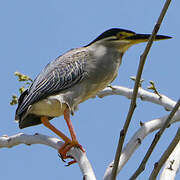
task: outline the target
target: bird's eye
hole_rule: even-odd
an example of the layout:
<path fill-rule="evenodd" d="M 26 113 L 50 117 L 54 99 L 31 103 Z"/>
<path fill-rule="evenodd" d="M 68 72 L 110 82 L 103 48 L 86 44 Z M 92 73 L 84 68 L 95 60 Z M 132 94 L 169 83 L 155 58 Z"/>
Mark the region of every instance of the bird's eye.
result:
<path fill-rule="evenodd" d="M 117 36 L 118 39 L 121 39 L 125 36 L 121 33 L 118 33 Z"/>

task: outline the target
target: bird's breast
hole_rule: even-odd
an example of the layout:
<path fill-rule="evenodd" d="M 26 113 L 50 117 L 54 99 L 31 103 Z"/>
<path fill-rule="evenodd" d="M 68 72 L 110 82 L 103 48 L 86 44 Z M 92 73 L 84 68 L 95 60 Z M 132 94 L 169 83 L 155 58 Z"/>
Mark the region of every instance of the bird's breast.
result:
<path fill-rule="evenodd" d="M 60 96 L 56 95 L 54 96 L 50 96 L 45 99 L 41 100 L 37 102 L 32 105 L 31 106 L 30 113 L 35 114 L 40 116 L 57 117 L 62 115 L 63 114 L 66 107 L 66 104 L 63 103 L 63 100 L 61 100 Z"/>

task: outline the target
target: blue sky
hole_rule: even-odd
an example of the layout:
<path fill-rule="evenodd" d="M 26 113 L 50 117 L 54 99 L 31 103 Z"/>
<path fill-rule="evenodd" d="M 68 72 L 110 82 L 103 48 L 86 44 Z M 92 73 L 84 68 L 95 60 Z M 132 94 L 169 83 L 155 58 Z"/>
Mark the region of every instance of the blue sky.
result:
<path fill-rule="evenodd" d="M 1 111 L 1 123 L 0 134 L 12 135 L 21 132 L 32 134 L 38 132 L 48 135 L 55 136 L 51 132 L 41 125 L 20 130 L 14 120 L 15 107 L 10 106 L 11 94 L 18 94 L 18 88 L 21 84 L 14 75 L 14 71 L 19 71 L 28 75 L 34 78 L 48 62 L 70 49 L 86 45 L 104 31 L 113 27 L 125 28 L 140 33 L 151 33 L 156 21 L 163 6 L 164 1 L 159 1 L 155 0 L 147 1 L 114 0 L 108 1 L 99 0 L 83 1 L 84 0 L 72 1 L 68 0 L 64 1 L 52 0 L 53 1 L 42 0 L 34 1 L 15 0 L 13 1 L 0 1 L 0 47 L 1 51 L 0 55 L 1 65 L 0 77 L 1 87 L 1 99 L 0 103 Z M 101 179 L 108 164 L 114 157 L 120 130 L 122 127 L 126 117 L 130 102 L 128 99 L 118 96 L 111 96 L 100 99 L 98 98 L 89 100 L 79 106 L 79 110 L 72 119 L 79 141 L 86 150 L 89 159 L 93 166 L 98 179 Z M 78 165 L 73 165 L 69 167 L 64 167 L 65 164 L 58 158 L 57 152 L 49 147 L 41 145 L 33 145 L 29 147 L 24 145 L 20 145 L 11 149 L 0 149 L 0 170 L 1 168 L 0 178 L 4 180 L 15 179 L 41 179 L 45 180 L 54 179 L 82 179 Z M 180 22 L 178 19 L 180 3 L 179 1 L 173 1 L 168 11 L 160 29 L 159 34 L 163 34 L 173 36 L 173 39 L 154 43 L 146 63 L 143 74 L 145 81 L 143 87 L 146 88 L 149 80 L 154 80 L 160 93 L 164 94 L 175 100 L 179 99 L 179 69 L 180 65 L 179 50 L 180 34 L 179 36 Z M 132 88 L 134 83 L 128 78 L 135 75 L 139 61 L 139 57 L 144 50 L 145 44 L 140 44 L 131 48 L 125 55 L 117 78 L 112 84 L 117 85 L 126 86 Z M 139 126 L 139 121 L 147 121 L 167 114 L 162 107 L 138 100 L 137 105 L 126 141 L 132 136 Z M 147 169 L 138 179 L 146 179 L 149 175 L 153 167 L 154 162 L 156 162 L 175 134 L 178 124 L 171 126 L 163 136 L 147 165 Z M 143 143 L 126 166 L 123 169 L 118 178 L 126 179 L 128 174 L 132 174 L 139 163 L 153 137 L 149 136 Z M 52 121 L 59 129 L 68 134 L 67 128 L 62 116 Z"/>

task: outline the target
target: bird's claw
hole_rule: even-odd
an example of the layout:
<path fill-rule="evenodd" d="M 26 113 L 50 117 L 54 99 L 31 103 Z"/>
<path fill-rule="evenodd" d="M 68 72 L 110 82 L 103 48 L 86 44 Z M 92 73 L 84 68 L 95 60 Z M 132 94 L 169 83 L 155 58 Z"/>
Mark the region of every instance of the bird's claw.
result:
<path fill-rule="evenodd" d="M 66 162 L 60 153 L 58 153 L 59 158 L 64 162 Z"/>
<path fill-rule="evenodd" d="M 82 146 L 83 145 L 81 145 L 77 142 L 73 142 L 69 143 L 64 143 L 64 145 L 57 151 L 59 152 L 58 155 L 64 163 L 65 161 L 66 163 L 65 159 L 72 158 L 70 159 L 75 159 L 71 156 L 67 155 L 67 152 L 73 147 L 75 147 L 81 149 L 82 152 L 86 152 L 85 151 Z M 77 162 L 75 161 L 77 160 L 73 160 L 69 162 L 68 163 L 68 164 L 64 166 L 69 166 Z"/>
<path fill-rule="evenodd" d="M 65 165 L 67 167 L 77 162 L 78 161 L 74 160 L 69 162 Z"/>
<path fill-rule="evenodd" d="M 77 162 L 75 161 L 77 160 L 73 160 L 69 162 L 66 163 L 68 164 L 64 165 L 67 167 Z M 66 162 L 62 156 L 63 155 L 59 154 L 58 155 L 64 163 L 65 162 Z M 66 156 L 66 160 L 68 158 L 74 159 L 72 156 Z"/>

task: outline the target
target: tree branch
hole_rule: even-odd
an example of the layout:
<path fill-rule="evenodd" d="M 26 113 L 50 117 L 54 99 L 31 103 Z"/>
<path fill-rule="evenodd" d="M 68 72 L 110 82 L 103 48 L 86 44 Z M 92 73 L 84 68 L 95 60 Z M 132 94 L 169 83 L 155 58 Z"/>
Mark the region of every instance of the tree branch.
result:
<path fill-rule="evenodd" d="M 0 137 L 0 148 L 10 148 L 17 145 L 22 144 L 30 145 L 35 144 L 43 144 L 51 147 L 57 150 L 61 147 L 64 143 L 58 139 L 57 138 L 44 135 L 37 133 L 33 135 L 29 135 L 22 133 L 17 134 L 12 136 L 3 135 L 5 136 Z M 78 163 L 80 168 L 83 175 L 83 180 L 96 180 L 93 170 L 89 161 L 87 158 L 86 153 L 84 153 L 78 148 L 72 148 L 68 151 L 67 155 L 69 155 L 73 157 L 77 162 Z"/>
<path fill-rule="evenodd" d="M 164 124 L 168 117 L 168 115 L 157 119 L 156 119 L 143 123 L 141 127 L 133 134 L 131 138 L 127 144 L 123 149 L 122 153 L 120 157 L 120 161 L 118 167 L 118 172 L 117 170 L 118 174 L 120 171 L 128 161 L 135 151 L 142 143 L 142 142 L 146 136 L 156 130 L 161 128 Z M 111 180 L 112 169 L 113 165 L 113 161 L 112 161 L 107 168 L 104 175 L 104 180 Z M 180 121 L 180 110 L 178 110 L 173 117 L 170 123 L 171 124 Z"/>
<path fill-rule="evenodd" d="M 140 146 L 140 144 L 145 137 L 150 133 L 158 129 L 162 126 L 164 122 L 167 118 L 167 116 L 156 119 L 155 119 L 145 123 L 142 126 L 133 136 L 122 152 L 121 159 L 120 163 L 119 161 L 118 171 L 119 173 L 122 168 L 127 162 L 136 149 Z M 1 137 L 0 138 L 0 148 L 6 147 L 10 148 L 16 145 L 23 144 L 29 145 L 34 144 L 42 144 L 47 145 L 57 150 L 62 146 L 63 142 L 56 138 L 47 136 L 40 134 L 29 135 L 21 133 L 16 135 L 10 136 L 10 137 L 5 135 Z M 141 88 L 139 88 L 138 92 L 137 97 L 144 101 L 148 101 L 162 106 L 166 109 L 168 110 L 172 110 L 172 109 L 176 103 L 176 102 L 172 100 L 166 96 L 161 94 L 161 98 L 156 94 L 148 91 Z M 74 157 L 78 163 L 81 169 L 84 179 L 89 180 L 90 178 L 94 180 L 95 178 L 91 165 L 88 161 L 87 157 L 84 155 L 79 154 L 81 151 L 74 149 L 76 152 L 71 154 L 71 149 L 68 153 L 68 155 L 70 155 Z M 133 89 L 125 88 L 127 87 L 117 86 L 111 86 L 113 87 L 108 87 L 103 90 L 96 95 L 101 98 L 110 95 L 121 95 L 126 97 L 129 99 L 133 98 L 132 97 Z M 108 167 L 105 173 L 104 178 L 105 180 L 109 180 L 112 172 L 112 169 L 113 161 Z M 173 123 L 177 121 L 180 121 L 180 113 L 179 110 L 173 118 L 171 123 Z"/>
<path fill-rule="evenodd" d="M 180 104 L 180 99 L 179 99 L 175 106 L 169 115 L 161 128 L 156 134 L 148 150 L 141 163 L 139 167 L 130 179 L 131 180 L 132 180 L 136 179 L 139 174 L 145 169 L 146 164 L 154 149 L 159 140 L 163 133 L 170 123 L 171 120 L 172 122 L 172 119 L 176 112 L 179 108 Z"/>
<path fill-rule="evenodd" d="M 180 164 L 180 140 L 179 142 L 171 154 L 166 162 L 163 170 L 160 177 L 160 180 L 171 180 L 175 179 L 176 174 L 178 171 Z"/>
<path fill-rule="evenodd" d="M 161 93 L 161 98 L 156 94 L 143 89 L 144 88 L 140 88 L 138 89 L 137 98 L 139 98 L 143 101 L 146 101 L 163 106 L 167 111 L 168 111 L 172 110 L 176 103 L 176 102 L 166 96 L 162 94 Z M 113 95 L 119 95 L 127 97 L 129 99 L 133 98 L 132 97 L 133 91 L 134 90 L 129 88 L 121 86 L 110 86 L 112 87 L 108 87 L 98 93 L 97 96 L 100 98 L 102 98 L 106 96 Z"/>
<path fill-rule="evenodd" d="M 156 164 L 155 162 L 154 168 L 149 178 L 149 180 L 153 180 L 156 179 L 157 176 L 160 170 L 164 164 L 166 160 L 167 160 L 169 156 L 173 151 L 178 143 L 180 139 L 180 127 L 179 127 L 177 132 L 174 138 L 173 139 L 173 140 L 168 147 L 161 157 L 159 161 Z"/>
<path fill-rule="evenodd" d="M 162 22 L 171 1 L 172 0 L 166 0 L 166 2 L 162 10 L 155 26 L 150 37 L 146 47 L 143 53 L 140 57 L 140 62 L 138 68 L 137 74 L 132 97 L 131 103 L 129 109 L 125 123 L 122 130 L 121 129 L 118 145 L 116 152 L 113 168 L 112 175 L 112 180 L 115 180 L 117 175 L 117 171 L 121 153 L 124 142 L 125 137 L 133 114 L 136 106 L 136 99 L 139 86 L 143 69 L 146 59 L 147 56 L 153 43 L 153 42 Z"/>

